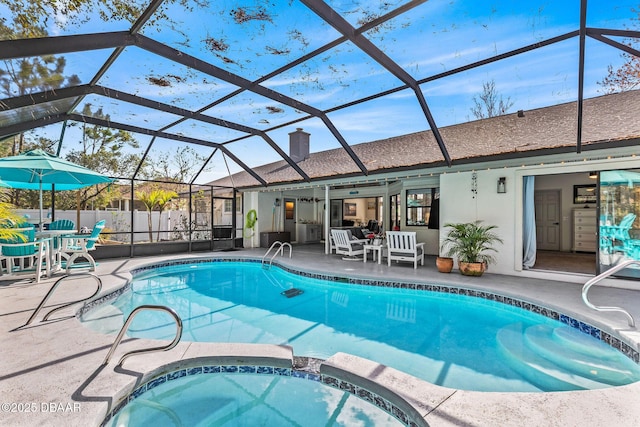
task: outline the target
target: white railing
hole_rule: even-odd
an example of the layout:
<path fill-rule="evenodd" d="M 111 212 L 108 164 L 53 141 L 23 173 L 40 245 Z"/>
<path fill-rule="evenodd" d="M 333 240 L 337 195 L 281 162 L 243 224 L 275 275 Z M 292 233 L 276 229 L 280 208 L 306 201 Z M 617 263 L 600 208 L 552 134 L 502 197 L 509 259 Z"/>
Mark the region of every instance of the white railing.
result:
<path fill-rule="evenodd" d="M 119 360 L 118 365 L 122 365 L 125 359 L 131 356 L 136 355 L 160 351 L 168 351 L 177 345 L 181 338 L 183 329 L 183 324 L 182 320 L 174 310 L 165 306 L 151 305 L 143 305 L 134 309 L 128 317 L 116 338 L 113 344 L 103 362 L 103 366 L 108 364 L 115 350 L 120 343 L 133 318 L 140 312 L 145 310 L 158 311 L 163 311 L 169 313 L 174 319 L 177 325 L 176 335 L 173 341 L 169 344 L 165 346 L 161 346 L 144 349 L 134 350 L 124 354 Z"/>
<path fill-rule="evenodd" d="M 629 260 L 623 262 L 593 278 L 586 282 L 582 290 L 582 299 L 587 306 L 598 311 L 620 312 L 626 315 L 629 326 L 636 328 L 635 327 L 635 321 L 632 315 L 626 310 L 620 307 L 606 306 L 597 306 L 591 303 L 588 298 L 588 293 L 591 287 L 604 279 L 633 264 L 637 264 L 640 265 L 640 260 Z"/>
<path fill-rule="evenodd" d="M 42 321 L 47 321 L 48 319 L 53 313 L 80 302 L 89 300 L 98 294 L 102 288 L 102 282 L 100 278 L 94 274 L 90 273 L 78 273 L 76 274 L 69 274 L 62 277 L 55 282 L 27 321 L 22 327 L 29 325 L 33 321 L 44 305 L 59 285 L 68 279 L 78 279 L 84 276 L 92 278 L 97 282 L 97 289 L 93 294 L 85 298 L 68 303 L 51 310 L 43 317 Z"/>

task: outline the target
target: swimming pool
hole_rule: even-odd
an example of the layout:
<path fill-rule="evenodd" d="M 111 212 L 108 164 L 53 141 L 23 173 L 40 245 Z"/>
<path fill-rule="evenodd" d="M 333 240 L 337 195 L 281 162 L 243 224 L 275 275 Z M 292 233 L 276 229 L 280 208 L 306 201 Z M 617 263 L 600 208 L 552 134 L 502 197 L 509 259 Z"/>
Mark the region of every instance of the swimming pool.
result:
<path fill-rule="evenodd" d="M 289 369 L 266 366 L 232 366 L 204 365 L 173 371 L 154 377 L 132 392 L 122 406 L 117 408 L 111 418 L 103 425 L 107 427 L 124 425 L 133 426 L 163 425 L 204 426 L 324 426 L 358 426 L 363 427 L 416 425 L 409 416 L 387 401 L 374 393 L 359 388 L 353 393 L 325 385 L 319 376 Z M 395 418 L 391 413 L 397 414 L 405 423 Z"/>
<path fill-rule="evenodd" d="M 158 304 L 172 307 L 182 317 L 185 327 L 182 339 L 188 341 L 285 344 L 292 346 L 296 355 L 324 359 L 338 352 L 354 354 L 395 368 L 432 383 L 452 388 L 483 391 L 550 391 L 600 388 L 631 383 L 640 380 L 640 369 L 634 361 L 589 334 L 603 338 L 597 329 L 556 312 L 521 301 L 483 292 L 446 286 L 363 281 L 366 285 L 350 283 L 345 277 L 334 281 L 298 275 L 275 266 L 268 270 L 250 260 L 192 260 L 188 262 L 165 263 L 137 270 L 128 286 L 108 304 L 98 304 L 81 316 L 86 325 L 101 332 L 115 332 L 133 309 L 142 304 Z M 173 337 L 175 326 L 163 313 L 141 313 L 132 323 L 129 336 L 168 339 Z M 616 346 L 637 360 L 638 354 L 626 343 L 617 342 Z M 300 289 L 302 294 L 288 295 L 289 289 Z"/>

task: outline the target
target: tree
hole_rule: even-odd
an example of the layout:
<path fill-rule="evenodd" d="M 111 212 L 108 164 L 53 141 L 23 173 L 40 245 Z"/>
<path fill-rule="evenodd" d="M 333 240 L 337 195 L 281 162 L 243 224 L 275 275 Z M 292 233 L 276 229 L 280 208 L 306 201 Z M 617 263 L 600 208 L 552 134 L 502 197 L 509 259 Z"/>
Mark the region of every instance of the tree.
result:
<path fill-rule="evenodd" d="M 149 0 L 114 0 L 106 1 L 78 0 L 0 0 L 0 5 L 4 5 L 10 12 L 17 26 L 21 27 L 28 37 L 36 37 L 39 28 L 49 27 L 53 24 L 61 28 L 67 25 L 76 25 L 87 22 L 93 14 L 97 14 L 104 22 L 120 20 L 128 21 L 133 23 L 149 5 Z M 184 9 L 192 10 L 194 4 L 198 7 L 207 7 L 208 0 L 169 0 L 162 2 L 148 23 L 152 25 L 159 21 L 173 22 L 165 11 L 173 4 L 180 4 Z M 64 17 L 64 19 L 54 19 L 54 23 L 50 22 L 51 17 Z"/>
<path fill-rule="evenodd" d="M 67 160 L 108 176 L 123 177 L 133 176 L 134 168 L 140 163 L 140 155 L 126 152 L 127 148 L 137 149 L 140 145 L 130 132 L 94 125 L 89 125 L 82 123 L 82 138 L 77 144 L 76 148 L 69 151 L 66 156 Z M 60 194 L 59 205 L 62 209 L 70 209 L 79 205 L 80 210 L 86 208 L 89 203 L 102 207 L 108 205 L 110 201 L 119 196 L 119 191 L 110 188 L 106 191 L 104 186 L 93 186 L 78 190 L 80 196 L 79 201 L 71 194 Z M 83 115 L 98 118 L 107 121 L 111 120 L 109 115 L 105 115 L 100 107 L 94 112 L 90 103 L 83 106 Z"/>
<path fill-rule="evenodd" d="M 74 74 L 67 76 L 63 73 L 67 62 L 63 56 L 45 55 L 33 57 L 3 60 L 0 64 L 0 94 L 6 98 L 26 95 L 47 90 L 57 89 L 61 87 L 75 85 L 80 82 L 78 76 Z M 44 137 L 28 140 L 23 132 L 0 141 L 0 155 L 5 156 L 17 155 L 30 149 L 41 148 L 50 152 L 57 142 Z M 11 26 L 0 20 L 0 39 L 17 39 L 31 37 L 47 37 L 47 31 L 41 26 L 30 24 L 28 29 L 14 19 Z M 25 208 L 38 206 L 38 191 L 11 190 L 10 199 L 12 204 Z M 49 198 L 51 193 L 46 193 L 44 198 Z"/>
<path fill-rule="evenodd" d="M 505 100 L 497 91 L 495 85 L 495 81 L 492 79 L 491 81 L 483 83 L 483 90 L 481 94 L 473 97 L 474 106 L 470 109 L 476 119 L 483 119 L 506 114 L 513 105 L 514 103 L 508 96 Z"/>
<path fill-rule="evenodd" d="M 149 172 L 152 179 L 160 179 L 167 180 L 179 183 L 187 183 L 206 161 L 206 157 L 199 154 L 191 147 L 185 146 L 176 148 L 173 153 L 167 152 L 157 153 L 153 161 L 149 163 Z"/>
<path fill-rule="evenodd" d="M 602 80 L 597 82 L 603 89 L 606 94 L 628 91 L 636 88 L 640 83 L 640 57 L 624 52 L 620 55 L 623 60 L 623 64 L 619 67 L 614 69 L 613 65 L 608 65 L 608 73 Z M 637 30 L 640 25 L 640 11 L 632 8 L 632 12 L 636 13 L 636 17 L 632 23 L 633 27 L 632 30 Z M 638 42 L 634 39 L 626 39 L 622 42 L 631 48 L 638 49 Z"/>
<path fill-rule="evenodd" d="M 39 205 L 39 192 L 34 190 L 6 189 L 6 197 L 8 202 L 14 205 L 23 208 L 37 208 Z M 51 148 L 58 142 L 43 137 L 39 137 L 35 139 L 26 138 L 22 146 L 23 151 L 27 151 L 39 148 L 49 152 L 55 151 Z M 0 141 L 0 157 L 5 157 L 14 155 L 15 151 L 15 146 L 17 139 L 22 137 L 22 135 L 16 135 Z M 51 193 L 46 191 L 43 196 L 45 203 L 50 201 Z"/>
<path fill-rule="evenodd" d="M 640 58 L 631 55 L 624 52 L 621 56 L 626 59 L 623 65 L 616 69 L 611 65 L 608 66 L 608 74 L 602 81 L 596 82 L 603 87 L 605 93 L 608 94 L 627 91 L 635 89 L 640 84 Z"/>
<path fill-rule="evenodd" d="M 63 87 L 76 85 L 80 83 L 78 76 L 74 74 L 65 77 L 64 71 L 66 64 L 66 60 L 63 56 L 46 55 L 32 57 L 3 60 L 0 69 L 0 93 L 6 98 L 26 95 L 37 92 L 56 89 Z M 15 22 L 12 28 L 0 20 L 0 39 L 17 39 L 30 37 L 47 37 L 47 31 L 42 27 L 33 24 L 27 31 L 21 24 Z M 14 143 L 10 155 L 16 155 L 24 151 L 24 134 L 21 133 L 12 139 Z"/>
<path fill-rule="evenodd" d="M 160 238 L 161 222 L 162 213 L 168 204 L 174 199 L 178 197 L 178 195 L 175 191 L 162 189 L 155 189 L 149 192 L 141 191 L 136 192 L 136 196 L 146 207 L 148 214 L 148 218 L 149 238 L 150 242 L 153 242 L 152 224 L 152 211 L 156 208 L 159 212 L 157 237 L 158 242 Z"/>

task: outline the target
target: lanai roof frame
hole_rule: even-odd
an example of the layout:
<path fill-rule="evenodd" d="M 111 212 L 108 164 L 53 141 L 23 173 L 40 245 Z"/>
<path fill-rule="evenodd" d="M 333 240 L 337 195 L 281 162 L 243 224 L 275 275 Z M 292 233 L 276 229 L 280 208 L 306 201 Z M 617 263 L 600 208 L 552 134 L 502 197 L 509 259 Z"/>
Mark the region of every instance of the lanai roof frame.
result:
<path fill-rule="evenodd" d="M 402 67 L 389 58 L 363 34 L 375 26 L 408 12 L 421 5 L 423 1 L 405 3 L 373 19 L 356 28 L 350 24 L 333 8 L 318 0 L 306 0 L 302 2 L 331 26 L 339 29 L 341 36 L 275 70 L 265 73 L 257 80 L 248 80 L 139 33 L 163 1 L 153 0 L 128 31 L 0 41 L 0 60 L 43 54 L 59 54 L 82 50 L 108 48 L 115 49 L 89 84 L 3 100 L 2 109 L 28 108 L 29 105 L 38 106 L 46 112 L 48 103 L 66 98 L 66 96 L 56 96 L 56 91 L 75 98 L 73 104 L 78 105 L 86 93 L 91 93 L 114 97 L 162 111 L 170 111 L 182 117 L 179 121 L 188 119 L 203 120 L 213 124 L 238 130 L 247 134 L 227 141 L 203 141 L 196 138 L 187 138 L 167 132 L 173 123 L 158 129 L 148 129 L 143 133 L 160 135 L 198 144 L 207 144 L 220 149 L 234 142 L 253 136 L 260 137 L 306 181 L 310 177 L 287 155 L 269 135 L 272 130 L 312 117 L 320 118 L 364 176 L 370 173 L 340 131 L 328 117 L 328 113 L 352 106 L 408 88 L 414 91 L 423 110 L 446 162 L 450 163 L 445 141 L 438 137 L 439 129 L 430 115 L 426 101 L 419 85 L 575 37 L 580 39 L 581 64 L 578 70 L 582 76 L 584 64 L 584 40 L 588 37 L 637 56 L 638 51 L 607 37 L 639 37 L 640 32 L 626 30 L 591 28 L 586 26 L 587 0 L 580 0 L 580 23 L 578 29 L 507 52 L 421 79 L 412 79 Z M 393 74 L 399 75 L 402 85 L 325 110 L 319 109 L 259 84 L 273 75 L 295 66 L 347 39 L 352 40 L 363 52 L 379 62 Z M 131 45 L 222 79 L 236 86 L 237 90 L 195 111 L 188 110 L 99 85 L 100 79 L 124 49 Z M 256 128 L 203 114 L 205 110 L 239 91 L 250 91 L 304 112 L 306 116 L 263 129 Z M 67 120 L 91 122 L 96 124 L 116 126 L 116 122 L 106 123 L 74 113 L 72 108 L 67 111 L 47 114 L 30 121 L 24 121 L 1 127 L 0 132 L 4 136 L 52 123 Z M 237 156 L 226 150 L 236 164 L 252 175 L 263 185 L 269 185 Z M 582 114 L 581 108 L 583 93 L 579 90 L 577 119 L 580 124 Z M 581 130 L 579 125 L 576 137 L 576 152 L 581 150 Z"/>

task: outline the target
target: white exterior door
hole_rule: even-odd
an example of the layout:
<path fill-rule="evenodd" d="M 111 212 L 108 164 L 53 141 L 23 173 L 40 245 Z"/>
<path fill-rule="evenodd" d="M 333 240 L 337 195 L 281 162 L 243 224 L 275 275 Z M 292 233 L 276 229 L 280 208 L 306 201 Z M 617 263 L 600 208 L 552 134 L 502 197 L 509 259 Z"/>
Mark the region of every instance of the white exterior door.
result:
<path fill-rule="evenodd" d="M 560 225 L 561 217 L 560 194 L 560 190 L 540 190 L 535 192 L 536 237 L 538 250 L 552 250 L 559 251 L 561 247 L 561 238 Z"/>

